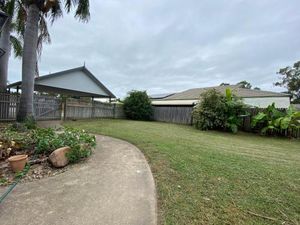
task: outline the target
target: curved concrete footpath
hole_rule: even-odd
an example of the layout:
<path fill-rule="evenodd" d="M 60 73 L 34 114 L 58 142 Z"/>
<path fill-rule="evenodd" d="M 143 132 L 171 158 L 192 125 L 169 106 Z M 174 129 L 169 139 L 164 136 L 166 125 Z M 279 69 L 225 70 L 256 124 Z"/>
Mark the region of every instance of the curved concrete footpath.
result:
<path fill-rule="evenodd" d="M 97 136 L 97 140 L 98 144 L 94 154 L 88 161 L 54 177 L 47 178 L 42 180 L 29 183 L 19 184 L 0 206 L 0 225 L 22 225 L 26 224 L 35 225 L 149 225 L 156 225 L 157 221 L 156 203 L 155 184 L 149 167 L 142 153 L 134 146 L 124 141 L 104 136 Z M 4 192 L 5 188 L 0 188 L 0 193 Z"/>

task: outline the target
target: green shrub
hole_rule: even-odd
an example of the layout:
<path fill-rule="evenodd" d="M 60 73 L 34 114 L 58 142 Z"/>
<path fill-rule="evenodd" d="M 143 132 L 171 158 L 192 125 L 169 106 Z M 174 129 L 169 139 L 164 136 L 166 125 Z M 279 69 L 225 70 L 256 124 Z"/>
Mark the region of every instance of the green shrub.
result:
<path fill-rule="evenodd" d="M 25 127 L 30 130 L 35 129 L 36 129 L 37 125 L 35 120 L 33 116 L 29 117 L 27 117 L 24 122 L 23 121 Z"/>
<path fill-rule="evenodd" d="M 66 146 L 70 146 L 71 150 L 67 155 L 71 163 L 78 161 L 83 158 L 87 157 L 91 154 L 92 148 L 96 147 L 96 141 L 95 136 L 89 134 L 84 131 L 76 129 L 70 128 L 65 128 L 63 132 L 57 134 L 53 129 L 49 128 L 45 129 L 46 128 L 41 128 L 34 131 L 33 135 L 36 145 L 35 150 L 37 154 L 44 154 L 49 155 L 53 151 L 58 148 Z"/>
<path fill-rule="evenodd" d="M 194 124 L 197 129 L 205 130 L 218 129 L 223 129 L 224 127 L 225 116 L 226 106 L 225 102 L 225 97 L 218 92 L 214 89 L 205 92 L 201 94 L 200 99 L 200 103 L 198 103 L 195 107 L 193 111 L 193 120 Z"/>
<path fill-rule="evenodd" d="M 234 133 L 236 133 L 242 121 L 241 115 L 246 115 L 246 105 L 242 103 L 243 102 L 232 94 L 230 89 L 226 89 L 226 96 L 220 93 L 214 89 L 211 89 L 201 94 L 200 98 L 200 102 L 195 107 L 193 111 L 193 121 L 194 125 L 197 129 L 206 130 L 228 130 Z"/>
<path fill-rule="evenodd" d="M 153 112 L 151 101 L 148 96 L 146 92 L 147 91 L 130 91 L 129 96 L 125 98 L 124 103 L 124 111 L 127 118 L 135 120 L 150 120 L 152 116 Z"/>

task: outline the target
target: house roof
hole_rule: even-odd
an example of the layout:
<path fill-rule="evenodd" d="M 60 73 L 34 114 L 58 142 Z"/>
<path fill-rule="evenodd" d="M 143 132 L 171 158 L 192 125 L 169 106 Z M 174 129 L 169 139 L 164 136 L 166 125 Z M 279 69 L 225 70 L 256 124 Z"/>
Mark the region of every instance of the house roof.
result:
<path fill-rule="evenodd" d="M 176 93 L 166 93 L 162 94 L 156 94 L 150 95 L 150 98 L 153 99 L 162 99 L 173 95 Z"/>
<path fill-rule="evenodd" d="M 225 93 L 227 88 L 230 88 L 235 95 L 242 98 L 252 98 L 273 97 L 289 97 L 290 95 L 288 94 L 275 92 L 258 90 L 250 89 L 243 88 L 238 85 L 228 85 L 224 86 L 219 86 L 203 88 L 197 88 L 191 89 L 181 92 L 175 94 L 170 96 L 163 99 L 161 100 L 186 100 L 199 99 L 200 95 L 204 92 L 211 89 L 215 89 L 221 93 Z"/>
<path fill-rule="evenodd" d="M 35 85 L 34 87 L 35 91 L 54 93 L 61 94 L 66 94 L 76 96 L 96 97 L 115 98 L 115 95 L 98 80 L 85 66 L 84 66 L 47 75 L 35 78 Z M 12 84 L 8 85 L 9 88 L 22 88 L 22 82 L 20 81 Z"/>

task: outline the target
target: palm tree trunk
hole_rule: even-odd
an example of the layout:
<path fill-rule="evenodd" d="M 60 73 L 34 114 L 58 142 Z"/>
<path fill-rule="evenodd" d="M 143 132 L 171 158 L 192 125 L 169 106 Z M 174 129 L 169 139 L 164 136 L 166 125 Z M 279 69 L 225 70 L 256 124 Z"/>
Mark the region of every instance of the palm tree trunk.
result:
<path fill-rule="evenodd" d="M 11 25 L 11 18 L 9 17 L 2 30 L 0 38 L 0 48 L 4 50 L 6 53 L 1 57 L 0 58 L 0 93 L 2 92 L 6 92 L 7 86 L 8 69 L 8 65 L 11 49 L 10 39 Z"/>
<path fill-rule="evenodd" d="M 39 13 L 39 9 L 34 3 L 29 6 L 24 37 L 23 57 L 22 62 L 22 91 L 20 101 L 19 109 L 17 117 L 17 120 L 21 122 L 29 118 L 34 116 L 33 106 L 34 88 L 34 81 L 36 65 L 37 57 L 36 51 L 38 39 L 38 31 Z"/>

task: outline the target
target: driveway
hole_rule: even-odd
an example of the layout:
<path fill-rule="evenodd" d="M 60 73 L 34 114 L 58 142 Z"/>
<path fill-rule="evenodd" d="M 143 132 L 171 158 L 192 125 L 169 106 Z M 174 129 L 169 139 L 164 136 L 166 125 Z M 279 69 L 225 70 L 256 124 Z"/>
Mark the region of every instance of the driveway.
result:
<path fill-rule="evenodd" d="M 97 147 L 92 157 L 85 162 L 72 167 L 64 173 L 37 181 L 19 184 L 0 206 L 0 217 L 1 225 L 22 225 L 26 224 L 35 225 L 148 225 L 156 225 L 157 221 L 155 184 L 149 166 L 142 153 L 134 146 L 124 141 L 104 136 L 97 136 Z M 5 188 L 0 188 L 0 194 L 4 192 Z"/>

